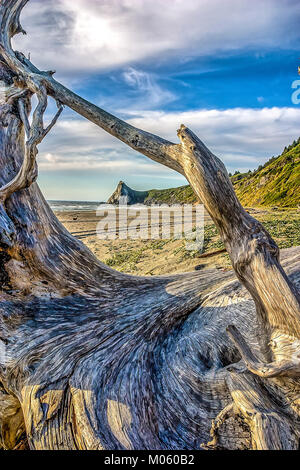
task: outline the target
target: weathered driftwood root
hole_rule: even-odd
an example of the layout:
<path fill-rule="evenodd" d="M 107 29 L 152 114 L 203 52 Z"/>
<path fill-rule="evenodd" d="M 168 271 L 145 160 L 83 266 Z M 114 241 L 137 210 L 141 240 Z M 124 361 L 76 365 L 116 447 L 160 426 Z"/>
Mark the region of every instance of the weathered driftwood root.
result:
<path fill-rule="evenodd" d="M 0 7 L 0 78 L 1 82 L 0 173 L 0 364 L 0 445 L 4 448 L 59 449 L 198 449 L 208 441 L 213 418 L 211 448 L 295 449 L 299 446 L 300 389 L 299 370 L 300 311 L 298 290 L 300 281 L 299 247 L 283 251 L 281 266 L 277 246 L 263 227 L 244 210 L 237 199 L 224 166 L 189 129 L 182 125 L 178 132 L 180 143 L 175 144 L 136 128 L 84 100 L 53 79 L 53 72 L 40 72 L 23 54 L 12 51 L 11 37 L 22 30 L 18 17 L 27 0 L 2 0 Z M 238 282 L 233 272 L 201 271 L 181 275 L 145 278 L 125 275 L 112 270 L 98 261 L 90 251 L 63 228 L 43 198 L 35 182 L 37 146 L 55 123 L 62 109 L 66 105 L 139 152 L 185 175 L 215 222 L 232 262 Z M 44 129 L 43 120 L 48 95 L 57 100 L 59 109 L 51 124 Z M 38 102 L 31 123 L 28 118 L 32 94 L 37 96 Z"/>
<path fill-rule="evenodd" d="M 250 447 L 254 450 L 296 450 L 299 446 L 299 426 L 295 426 L 291 418 L 287 416 L 274 399 L 270 390 L 249 372 L 240 372 L 231 372 L 226 380 L 233 402 L 229 404 L 221 411 L 213 422 L 210 433 L 212 438 L 207 444 L 202 446 L 206 449 L 218 449 L 223 447 L 220 441 L 220 434 L 222 437 L 222 428 L 229 418 L 237 419 L 244 428 L 250 432 Z"/>
<path fill-rule="evenodd" d="M 260 362 L 254 355 L 238 330 L 233 326 L 228 326 L 227 331 L 240 352 L 248 369 L 253 373 L 261 377 L 268 378 L 282 376 L 299 377 L 300 373 L 300 342 L 297 338 L 293 340 L 291 336 L 278 332 L 276 336 L 274 334 L 270 343 L 274 358 L 274 361 L 269 363 Z"/>

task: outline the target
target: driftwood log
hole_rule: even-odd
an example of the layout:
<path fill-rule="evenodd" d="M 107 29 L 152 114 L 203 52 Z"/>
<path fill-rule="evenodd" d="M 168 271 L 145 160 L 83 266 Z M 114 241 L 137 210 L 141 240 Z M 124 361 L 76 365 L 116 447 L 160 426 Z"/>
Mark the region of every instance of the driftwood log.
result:
<path fill-rule="evenodd" d="M 175 144 L 131 126 L 78 96 L 55 80 L 51 71 L 39 71 L 23 54 L 12 49 L 11 37 L 23 31 L 18 18 L 27 0 L 0 0 L 0 169 L 0 368 L 0 448 L 12 449 L 298 449 L 300 428 L 300 306 L 298 289 L 300 282 L 300 247 L 283 250 L 280 258 L 278 248 L 262 225 L 248 214 L 238 201 L 224 166 L 188 128 L 181 126 L 178 132 L 179 143 Z M 37 174 L 37 146 L 55 123 L 64 105 L 69 107 L 142 154 L 185 175 L 216 224 L 231 260 L 234 272 L 206 270 L 178 275 L 155 277 L 134 277 L 117 272 L 102 264 L 81 242 L 70 235 L 53 214 L 35 182 Z M 42 123 L 49 95 L 57 101 L 58 111 L 48 128 Z M 37 96 L 37 104 L 30 120 L 31 98 Z"/>

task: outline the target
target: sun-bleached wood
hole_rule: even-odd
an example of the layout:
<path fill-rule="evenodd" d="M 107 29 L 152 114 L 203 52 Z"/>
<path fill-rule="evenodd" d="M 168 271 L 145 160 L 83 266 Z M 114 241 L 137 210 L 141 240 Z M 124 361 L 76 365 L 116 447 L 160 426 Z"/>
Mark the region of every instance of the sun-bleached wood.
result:
<path fill-rule="evenodd" d="M 134 127 L 81 98 L 55 80 L 51 71 L 39 71 L 22 53 L 13 51 L 10 41 L 13 35 L 23 31 L 18 18 L 27 0 L 2 0 L 0 6 L 0 169 L 0 446 L 6 449 L 216 449 L 299 449 L 300 384 L 299 380 L 300 332 L 299 286 L 300 282 L 300 247 L 282 250 L 280 262 L 278 248 L 263 226 L 244 210 L 237 199 L 223 163 L 211 153 L 195 134 L 183 125 L 178 131 L 179 143 L 173 143 Z M 142 154 L 185 175 L 217 226 L 235 271 L 206 270 L 170 276 L 140 277 L 124 275 L 105 266 L 78 240 L 72 237 L 54 216 L 35 182 L 37 174 L 37 146 L 56 123 L 64 105 L 69 107 Z M 47 128 L 42 122 L 49 95 L 56 100 L 59 110 Z M 37 95 L 37 104 L 31 121 L 29 117 L 32 95 Z"/>

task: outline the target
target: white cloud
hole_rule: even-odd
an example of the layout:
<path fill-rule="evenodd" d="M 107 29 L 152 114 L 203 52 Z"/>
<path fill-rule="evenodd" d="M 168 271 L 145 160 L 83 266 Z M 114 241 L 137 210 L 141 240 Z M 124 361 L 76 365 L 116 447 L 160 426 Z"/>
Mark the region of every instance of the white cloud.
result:
<path fill-rule="evenodd" d="M 93 170 L 100 169 L 103 174 L 111 174 L 117 171 L 119 173 L 144 174 L 153 175 L 165 178 L 170 176 L 170 171 L 166 168 L 154 163 L 146 158 L 138 154 L 119 141 L 86 120 L 77 118 L 68 120 L 61 119 L 40 146 L 39 151 L 39 166 L 40 170 L 55 171 L 69 170 L 72 171 Z"/>
<path fill-rule="evenodd" d="M 159 135 L 177 143 L 176 131 L 182 122 L 192 129 L 214 153 L 220 157 L 230 170 L 255 168 L 272 156 L 280 154 L 283 148 L 299 136 L 300 109 L 296 108 L 275 108 L 249 109 L 239 108 L 224 110 L 201 110 L 172 113 L 168 112 L 139 112 L 139 117 L 134 117 L 128 121 L 134 125 L 145 130 Z M 104 174 L 111 173 L 117 169 L 123 172 L 138 175 L 152 174 L 157 177 L 173 177 L 175 173 L 135 152 L 88 121 L 76 118 L 68 120 L 61 119 L 40 147 L 40 168 L 55 171 L 68 169 L 73 170 L 100 168 Z"/>
<path fill-rule="evenodd" d="M 122 66 L 129 66 L 146 59 L 153 58 L 160 61 L 173 56 L 176 60 L 184 61 L 195 55 L 206 55 L 235 50 L 239 48 L 265 47 L 297 49 L 298 41 L 299 2 L 292 0 L 261 0 L 257 3 L 245 0 L 179 0 L 168 2 L 164 0 L 89 0 L 88 5 L 86 0 L 31 0 L 24 10 L 22 22 L 28 33 L 27 37 L 16 37 L 15 42 L 17 49 L 26 52 L 30 51 L 33 62 L 45 69 L 58 69 L 58 73 L 87 72 Z"/>
<path fill-rule="evenodd" d="M 300 108 L 282 108 L 274 107 L 272 108 L 254 109 L 240 108 L 221 110 L 205 110 L 187 111 L 179 113 L 175 112 L 146 112 L 139 117 L 134 118 L 129 122 L 152 133 L 158 133 L 163 137 L 176 142 L 176 131 L 180 124 L 184 124 L 193 130 L 215 154 L 219 156 L 228 166 L 245 167 L 249 164 L 253 168 L 274 155 L 278 155 L 288 143 L 299 137 L 299 130 Z"/>

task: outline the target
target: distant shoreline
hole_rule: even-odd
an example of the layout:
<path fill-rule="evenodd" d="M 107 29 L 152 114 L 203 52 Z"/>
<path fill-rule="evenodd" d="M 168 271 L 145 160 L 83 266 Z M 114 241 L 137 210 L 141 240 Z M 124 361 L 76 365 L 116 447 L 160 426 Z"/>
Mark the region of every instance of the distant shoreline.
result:
<path fill-rule="evenodd" d="M 105 204 L 105 202 L 101 201 L 97 202 L 93 201 L 74 201 L 52 200 L 47 200 L 47 201 L 51 208 L 54 212 L 61 212 L 92 211 L 96 211 L 99 206 L 103 204 Z"/>

